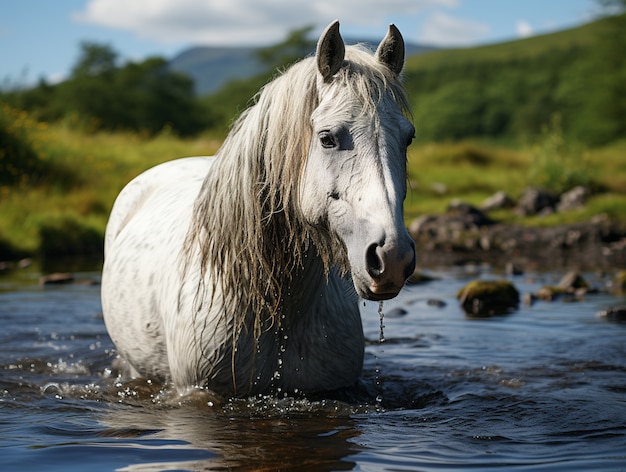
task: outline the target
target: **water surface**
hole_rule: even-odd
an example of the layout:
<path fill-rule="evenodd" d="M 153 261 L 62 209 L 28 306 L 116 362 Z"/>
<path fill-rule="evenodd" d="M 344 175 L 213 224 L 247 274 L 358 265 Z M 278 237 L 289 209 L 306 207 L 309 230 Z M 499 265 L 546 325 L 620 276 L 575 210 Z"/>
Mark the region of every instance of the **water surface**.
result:
<path fill-rule="evenodd" d="M 535 303 L 504 316 L 481 319 L 466 318 L 455 298 L 456 291 L 470 279 L 502 277 L 488 267 L 431 269 L 436 281 L 405 289 L 396 300 L 384 303 L 384 343 L 380 343 L 378 303 L 364 303 L 362 309 L 367 345 L 362 385 L 354 391 L 318 398 L 252 398 L 221 403 L 199 392 L 182 398 L 164 386 L 145 382 L 121 383 L 111 368 L 116 354 L 102 321 L 98 285 L 38 286 L 36 268 L 0 274 L 0 449 L 3 470 L 88 470 L 92 471 L 125 470 L 440 470 L 626 470 L 626 324 L 606 322 L 594 315 L 602 309 L 626 303 L 626 298 L 605 294 L 590 295 L 578 302 Z M 511 279 L 522 293 L 534 292 L 543 285 L 556 283 L 562 273 L 528 273 Z M 594 286 L 605 287 L 609 276 L 587 273 L 583 274 Z M 78 273 L 77 278 L 99 280 L 98 272 Z"/>

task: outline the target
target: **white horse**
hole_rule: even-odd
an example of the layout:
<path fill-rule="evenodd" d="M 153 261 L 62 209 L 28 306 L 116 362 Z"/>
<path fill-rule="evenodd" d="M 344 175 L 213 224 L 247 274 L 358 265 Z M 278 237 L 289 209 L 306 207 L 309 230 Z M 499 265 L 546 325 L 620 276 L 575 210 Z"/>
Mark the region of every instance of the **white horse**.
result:
<path fill-rule="evenodd" d="M 384 300 L 396 296 L 415 267 L 415 248 L 403 222 L 403 203 L 406 193 L 406 148 L 414 135 L 404 91 L 399 79 L 404 62 L 404 42 L 393 24 L 375 54 L 355 46 L 345 47 L 336 21 L 320 36 L 315 58 L 305 58 L 264 87 L 257 96 L 255 104 L 241 115 L 215 157 L 187 158 L 164 163 L 143 173 L 127 185 L 116 200 L 107 226 L 102 284 L 102 303 L 106 326 L 121 358 L 129 365 L 131 374 L 171 382 L 180 390 L 201 386 L 223 395 L 246 395 L 271 392 L 319 392 L 354 385 L 362 369 L 364 340 L 357 298 Z"/>

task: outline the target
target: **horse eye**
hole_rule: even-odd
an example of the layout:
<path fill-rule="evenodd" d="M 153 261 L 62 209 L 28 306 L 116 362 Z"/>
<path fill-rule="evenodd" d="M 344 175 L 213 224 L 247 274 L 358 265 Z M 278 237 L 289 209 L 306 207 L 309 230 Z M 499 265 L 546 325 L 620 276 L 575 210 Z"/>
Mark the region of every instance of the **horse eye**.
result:
<path fill-rule="evenodd" d="M 329 132 L 322 132 L 319 136 L 320 142 L 322 146 L 323 147 L 329 149 L 327 148 L 332 148 L 336 147 L 337 144 L 335 139 L 333 135 Z"/>

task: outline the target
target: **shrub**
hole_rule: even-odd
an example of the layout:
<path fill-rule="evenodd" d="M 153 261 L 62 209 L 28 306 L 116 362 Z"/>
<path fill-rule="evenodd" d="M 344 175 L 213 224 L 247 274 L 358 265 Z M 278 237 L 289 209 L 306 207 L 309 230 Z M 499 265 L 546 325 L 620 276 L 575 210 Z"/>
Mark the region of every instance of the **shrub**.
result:
<path fill-rule="evenodd" d="M 586 154 L 580 146 L 564 139 L 561 127 L 561 120 L 559 115 L 554 115 L 549 126 L 544 127 L 540 141 L 532 150 L 533 159 L 528 176 L 528 185 L 545 189 L 560 194 L 577 186 L 581 186 L 592 189 L 597 189 L 598 185 L 595 180 L 594 171 Z"/>
<path fill-rule="evenodd" d="M 43 223 L 39 228 L 40 244 L 39 248 L 41 257 L 50 258 L 72 256 L 94 256 L 103 254 L 103 236 L 100 231 L 81 223 L 70 217 L 64 217 Z"/>

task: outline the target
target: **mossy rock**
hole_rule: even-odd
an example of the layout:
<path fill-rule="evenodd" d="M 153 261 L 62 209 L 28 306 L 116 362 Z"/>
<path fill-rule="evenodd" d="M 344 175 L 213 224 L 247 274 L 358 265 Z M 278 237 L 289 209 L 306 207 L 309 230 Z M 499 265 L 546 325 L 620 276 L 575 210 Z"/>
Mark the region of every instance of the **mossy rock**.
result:
<path fill-rule="evenodd" d="M 517 308 L 519 304 L 520 296 L 518 291 L 512 283 L 506 280 L 489 281 L 479 280 L 474 280 L 465 285 L 456 295 L 459 300 L 463 309 L 467 315 L 472 316 L 482 317 L 508 313 Z"/>

